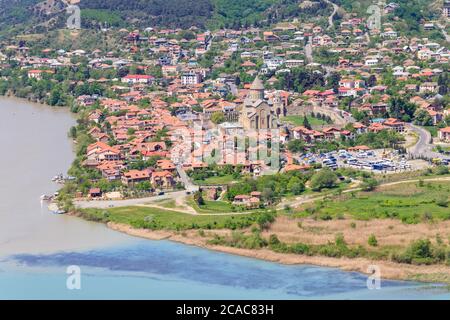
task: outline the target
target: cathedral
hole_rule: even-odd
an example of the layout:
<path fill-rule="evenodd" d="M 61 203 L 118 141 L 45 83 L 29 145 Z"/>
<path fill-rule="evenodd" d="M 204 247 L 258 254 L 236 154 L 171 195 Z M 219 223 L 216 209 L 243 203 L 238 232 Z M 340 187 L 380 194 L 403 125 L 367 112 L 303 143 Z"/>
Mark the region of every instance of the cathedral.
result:
<path fill-rule="evenodd" d="M 279 128 L 278 119 L 281 113 L 284 113 L 284 108 L 278 98 L 276 97 L 270 100 L 265 100 L 264 85 L 257 75 L 251 86 L 248 94 L 241 107 L 239 121 L 244 129 L 254 129 L 252 130 Z"/>

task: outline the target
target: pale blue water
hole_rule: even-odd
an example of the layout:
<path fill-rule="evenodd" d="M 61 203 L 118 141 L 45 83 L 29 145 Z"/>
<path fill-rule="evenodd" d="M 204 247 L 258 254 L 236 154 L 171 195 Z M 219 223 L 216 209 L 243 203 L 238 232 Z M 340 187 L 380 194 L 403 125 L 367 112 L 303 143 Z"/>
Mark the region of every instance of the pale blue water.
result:
<path fill-rule="evenodd" d="M 23 254 L 6 257 L 0 263 L 0 299 L 244 299 L 450 299 L 450 294 L 444 286 L 428 285 L 397 281 L 382 281 L 380 290 L 369 290 L 366 286 L 366 276 L 352 272 L 345 272 L 335 269 L 310 266 L 289 266 L 221 253 L 165 241 L 132 240 L 123 245 L 95 250 L 38 255 L 34 254 Z M 81 290 L 67 290 L 66 285 L 67 276 L 66 268 L 70 265 L 78 265 L 81 269 Z"/>

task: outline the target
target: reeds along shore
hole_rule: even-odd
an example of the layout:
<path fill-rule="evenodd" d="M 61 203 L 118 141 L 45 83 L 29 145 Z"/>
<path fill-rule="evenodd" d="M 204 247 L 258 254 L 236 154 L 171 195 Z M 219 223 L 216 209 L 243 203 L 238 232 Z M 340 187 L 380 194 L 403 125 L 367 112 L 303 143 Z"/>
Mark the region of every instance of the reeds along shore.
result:
<path fill-rule="evenodd" d="M 327 267 L 339 268 L 344 271 L 353 271 L 368 274 L 368 267 L 372 265 L 376 265 L 380 268 L 382 279 L 403 280 L 414 280 L 427 282 L 446 283 L 450 283 L 450 267 L 442 265 L 417 265 L 401 264 L 388 261 L 376 260 L 371 260 L 364 258 L 334 258 L 319 256 L 312 256 L 278 253 L 272 251 L 268 249 L 260 249 L 256 250 L 235 248 L 231 247 L 211 245 L 207 243 L 207 238 L 200 236 L 197 230 L 192 230 L 181 233 L 170 231 L 155 231 L 144 229 L 135 229 L 128 225 L 109 222 L 107 226 L 112 229 L 129 235 L 152 240 L 169 240 L 221 252 L 290 265 L 297 264 L 306 264 Z"/>

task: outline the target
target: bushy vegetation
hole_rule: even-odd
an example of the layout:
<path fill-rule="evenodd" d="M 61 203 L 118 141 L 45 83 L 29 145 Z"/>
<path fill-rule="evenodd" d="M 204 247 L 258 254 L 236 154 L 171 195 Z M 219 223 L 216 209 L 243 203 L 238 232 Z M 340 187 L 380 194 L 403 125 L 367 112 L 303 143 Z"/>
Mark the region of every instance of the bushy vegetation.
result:
<path fill-rule="evenodd" d="M 324 76 L 320 73 L 315 72 L 307 70 L 303 68 L 293 68 L 290 73 L 285 73 L 281 74 L 278 78 L 278 82 L 276 86 L 278 89 L 291 90 L 302 93 L 307 90 L 316 88 L 320 89 L 325 86 L 325 80 Z"/>
<path fill-rule="evenodd" d="M 223 245 L 237 248 L 250 249 L 258 249 L 267 248 L 278 253 L 306 255 L 309 256 L 322 256 L 336 258 L 346 257 L 347 258 L 359 258 L 364 257 L 373 259 L 390 260 L 400 263 L 413 264 L 421 265 L 426 264 L 450 263 L 450 248 L 442 243 L 434 245 L 427 239 L 420 239 L 411 243 L 404 251 L 391 248 L 378 248 L 378 243 L 374 235 L 370 236 L 368 242 L 371 249 L 367 249 L 360 245 L 348 245 L 342 234 L 336 234 L 334 242 L 330 242 L 323 244 L 291 243 L 287 243 L 280 241 L 276 234 L 271 234 L 268 239 L 262 237 L 259 229 L 255 229 L 249 234 L 239 231 L 233 232 L 231 236 L 220 236 L 216 234 L 208 243 L 214 245 Z"/>
<path fill-rule="evenodd" d="M 267 202 L 272 203 L 284 196 L 291 194 L 299 194 L 305 190 L 305 186 L 304 185 L 310 175 L 311 174 L 303 174 L 300 172 L 292 171 L 287 173 L 263 176 L 259 177 L 256 179 L 247 178 L 240 182 L 229 186 L 227 193 L 227 198 L 232 201 L 236 195 L 245 194 L 249 194 L 253 191 L 257 191 L 261 192 L 262 200 Z"/>
<path fill-rule="evenodd" d="M 447 183 L 443 182 L 424 182 L 400 184 L 386 190 L 345 194 L 339 195 L 337 199 L 331 199 L 319 201 L 312 205 L 305 207 L 301 212 L 301 216 L 311 216 L 321 220 L 338 219 L 342 213 L 358 220 L 383 219 L 386 218 L 394 219 L 398 219 L 407 224 L 414 224 L 436 220 L 446 220 L 450 219 L 450 212 L 448 208 L 450 188 Z"/>
<path fill-rule="evenodd" d="M 410 244 L 403 252 L 393 255 L 393 260 L 400 263 L 415 264 L 419 265 L 424 264 L 433 264 L 443 262 L 447 260 L 449 263 L 450 252 L 446 246 L 442 245 L 433 245 L 429 239 L 420 239 Z"/>
<path fill-rule="evenodd" d="M 235 230 L 247 228 L 253 225 L 262 228 L 273 222 L 276 214 L 275 212 L 262 210 L 258 212 L 242 215 L 216 215 L 191 215 L 171 210 L 165 210 L 156 208 L 144 207 L 123 207 L 119 208 L 114 208 L 106 210 L 96 209 L 86 209 L 81 212 L 82 216 L 86 219 L 105 223 L 109 222 L 122 223 L 130 225 L 135 228 L 139 228 L 155 230 L 178 230 L 201 229 L 205 230 L 218 229 L 226 229 Z"/>
<path fill-rule="evenodd" d="M 337 184 L 337 177 L 335 173 L 329 169 L 327 168 L 323 168 L 325 169 L 321 169 L 318 173 L 314 174 L 311 180 L 311 186 L 312 190 L 317 191 L 321 191 L 322 189 L 335 187 Z"/>
<path fill-rule="evenodd" d="M 218 166 L 213 164 L 205 168 L 198 168 L 190 170 L 187 173 L 190 178 L 196 182 L 203 184 L 226 184 L 231 181 L 240 179 L 241 175 L 242 167 L 238 166 L 234 167 L 230 165 Z"/>

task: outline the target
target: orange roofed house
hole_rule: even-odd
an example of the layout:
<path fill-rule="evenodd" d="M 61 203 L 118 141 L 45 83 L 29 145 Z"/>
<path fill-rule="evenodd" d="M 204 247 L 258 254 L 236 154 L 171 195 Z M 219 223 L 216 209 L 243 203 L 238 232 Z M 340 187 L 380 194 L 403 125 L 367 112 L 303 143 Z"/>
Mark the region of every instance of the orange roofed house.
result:
<path fill-rule="evenodd" d="M 101 141 L 95 143 L 88 146 L 87 149 L 87 159 L 91 161 L 95 161 L 100 162 L 105 160 L 108 161 L 116 161 L 121 159 L 121 155 L 120 151 L 116 148 L 110 146 L 103 142 L 99 142 Z"/>
<path fill-rule="evenodd" d="M 146 181 L 150 181 L 151 174 L 151 170 L 131 170 L 123 174 L 121 179 L 123 184 L 127 186 L 131 186 L 137 183 L 143 182 Z"/>
<path fill-rule="evenodd" d="M 388 118 L 383 124 L 388 127 L 397 132 L 404 132 L 405 130 L 405 123 L 397 119 L 393 118 Z"/>
<path fill-rule="evenodd" d="M 438 135 L 440 141 L 446 142 L 450 142 L 450 127 L 446 127 L 439 130 Z"/>
<path fill-rule="evenodd" d="M 233 202 L 234 205 L 241 205 L 245 206 L 249 208 L 255 208 L 259 207 L 260 203 L 260 201 L 259 197 L 257 197 L 249 195 L 236 195 Z"/>
<path fill-rule="evenodd" d="M 162 188 L 166 189 L 167 188 L 171 188 L 174 186 L 175 182 L 174 178 L 171 172 L 166 170 L 162 171 L 152 173 L 151 178 L 151 182 L 154 187 Z"/>

